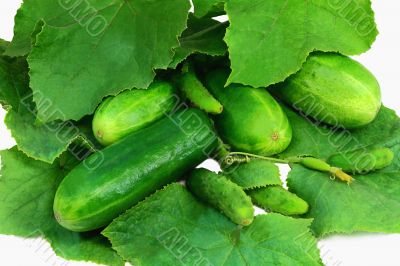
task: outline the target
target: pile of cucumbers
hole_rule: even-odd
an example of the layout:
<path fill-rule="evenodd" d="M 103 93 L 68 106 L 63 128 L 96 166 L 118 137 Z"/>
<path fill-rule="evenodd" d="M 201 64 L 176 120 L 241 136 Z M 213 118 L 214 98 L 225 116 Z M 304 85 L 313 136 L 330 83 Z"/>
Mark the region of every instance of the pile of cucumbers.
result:
<path fill-rule="evenodd" d="M 286 158 L 279 156 L 290 144 L 292 139 L 292 128 L 284 109 L 291 108 L 308 119 L 332 128 L 351 129 L 365 126 L 374 120 L 381 108 L 381 96 L 379 84 L 371 73 L 359 63 L 343 55 L 319 52 L 311 54 L 301 70 L 282 83 L 266 88 L 253 88 L 248 86 L 226 83 L 230 72 L 229 67 L 224 67 L 224 58 L 212 67 L 204 67 L 193 58 L 178 69 L 159 76 L 147 90 L 132 89 L 105 99 L 97 109 L 92 122 L 94 136 L 104 148 L 92 154 L 73 169 L 62 182 L 55 196 L 54 213 L 57 220 L 62 226 L 72 231 L 80 232 L 89 231 L 104 227 L 125 211 L 167 184 L 186 179 L 186 185 L 192 193 L 206 204 L 213 206 L 239 225 L 247 226 L 253 222 L 255 204 L 265 210 L 286 215 L 302 215 L 310 209 L 307 202 L 284 188 L 279 178 L 279 170 L 274 163 L 300 164 L 306 167 L 327 173 L 327 177 L 334 177 L 351 185 L 352 174 L 369 172 L 389 166 L 393 159 L 393 151 L 383 147 L 374 147 L 368 150 L 356 150 L 337 154 L 326 160 L 306 156 Z M 205 169 L 195 169 L 199 164 L 210 158 L 219 161 L 222 171 L 218 174 Z M 93 161 L 99 162 L 93 168 Z"/>

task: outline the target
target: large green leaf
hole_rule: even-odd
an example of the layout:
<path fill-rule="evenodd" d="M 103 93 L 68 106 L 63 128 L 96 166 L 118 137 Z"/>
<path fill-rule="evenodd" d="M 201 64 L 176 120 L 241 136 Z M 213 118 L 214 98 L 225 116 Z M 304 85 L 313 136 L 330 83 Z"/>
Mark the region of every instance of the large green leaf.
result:
<path fill-rule="evenodd" d="M 227 1 L 226 8 L 230 22 L 225 39 L 228 45 L 232 67 L 232 73 L 227 83 L 240 83 L 257 87 L 262 87 L 282 81 L 290 75 L 298 71 L 310 52 L 315 50 L 328 51 L 334 51 L 349 55 L 359 54 L 368 50 L 375 39 L 377 32 L 374 21 L 374 16 L 371 6 L 370 0 L 339 1 L 319 0 L 302 1 L 296 0 L 239 0 L 235 1 Z"/>
<path fill-rule="evenodd" d="M 176 66 L 190 55 L 194 53 L 199 53 L 214 56 L 223 56 L 227 51 L 227 47 L 223 39 L 224 37 L 227 25 L 226 23 L 221 23 L 215 20 L 207 18 L 199 19 L 190 14 L 188 22 L 188 27 L 182 34 L 179 40 L 180 46 L 175 50 L 175 54 L 173 60 L 170 65 L 171 68 L 175 68 Z"/>
<path fill-rule="evenodd" d="M 147 88 L 154 78 L 154 69 L 164 69 L 168 67 L 174 55 L 172 49 L 179 45 L 178 38 L 186 27 L 186 23 L 190 4 L 187 0 L 154 1 L 140 0 L 126 0 L 104 1 L 84 1 L 75 9 L 67 9 L 63 12 L 70 13 L 76 9 L 81 14 L 71 14 L 76 18 L 73 23 L 69 23 L 62 26 L 56 26 L 44 19 L 41 31 L 36 36 L 36 41 L 28 58 L 31 80 L 30 84 L 34 94 L 34 100 L 38 106 L 38 118 L 44 121 L 50 121 L 58 119 L 68 120 L 69 119 L 78 120 L 85 115 L 92 113 L 103 97 L 117 93 L 123 90 L 135 87 L 140 88 Z M 33 1 L 30 9 L 34 9 L 38 1 Z M 91 7 L 86 13 L 82 13 L 85 6 Z M 44 108 L 42 102 L 51 102 Z"/>
<path fill-rule="evenodd" d="M 62 27 L 74 22 L 74 17 L 65 10 L 61 4 L 63 3 L 68 4 L 68 1 L 33 0 L 25 0 L 17 12 L 15 18 L 14 35 L 11 44 L 7 47 L 6 54 L 10 56 L 23 56 L 28 54 L 31 50 L 33 33 L 34 33 L 36 25 L 42 19 L 53 26 Z M 71 1 L 72 6 L 80 1 Z M 81 10 L 75 9 L 74 14 Z"/>
<path fill-rule="evenodd" d="M 334 233 L 371 232 L 400 233 L 400 168 L 391 170 L 385 170 L 362 176 L 355 176 L 356 181 L 349 185 L 343 182 L 330 180 L 326 174 L 314 171 L 298 166 L 294 166 L 288 177 L 288 185 L 291 190 L 310 204 L 310 211 L 305 217 L 314 218 L 314 221 L 311 227 L 317 236 L 321 236 Z"/>
<path fill-rule="evenodd" d="M 0 216 L 2 218 L 0 225 L 0 233 L 20 236 L 25 237 L 34 237 L 41 236 L 47 239 L 57 254 L 67 259 L 90 261 L 111 265 L 123 265 L 122 261 L 111 248 L 109 244 L 105 238 L 98 234 L 93 233 L 87 234 L 82 234 L 71 232 L 63 228 L 56 222 L 53 212 L 53 201 L 56 190 L 63 177 L 66 173 L 65 169 L 65 165 L 61 165 L 57 159 L 53 164 L 49 164 L 26 157 L 23 153 L 14 148 L 10 150 L 0 152 L 2 164 L 0 174 Z"/>
<path fill-rule="evenodd" d="M 384 107 L 382 107 L 375 120 L 370 124 L 362 128 L 350 130 L 343 130 L 336 128 L 331 128 L 322 124 L 317 125 L 312 123 L 311 118 L 303 117 L 285 106 L 286 112 L 293 129 L 293 136 L 292 141 L 288 148 L 279 156 L 282 157 L 287 157 L 305 155 L 309 155 L 323 159 L 327 159 L 331 155 L 341 152 L 351 151 L 357 149 L 378 145 L 383 146 L 392 146 L 400 141 L 400 120 L 394 111 Z"/>
<path fill-rule="evenodd" d="M 274 185 L 282 186 L 282 182 L 280 178 L 279 167 L 275 164 L 269 161 L 259 160 L 255 159 L 250 161 L 251 162 L 230 165 L 229 167 L 223 167 L 224 172 L 230 179 L 232 181 L 240 186 L 244 189 L 251 189 L 269 186 Z"/>
<path fill-rule="evenodd" d="M 187 265 L 318 265 L 322 265 L 315 239 L 309 231 L 311 220 L 295 219 L 275 214 L 257 216 L 251 225 L 242 229 L 231 222 L 221 214 L 197 201 L 185 188 L 178 184 L 173 184 L 156 193 L 112 222 L 102 233 L 111 240 L 114 249 L 125 259 L 135 265 Z"/>
<path fill-rule="evenodd" d="M 212 16 L 221 15 L 224 13 L 224 7 L 226 0 L 193 0 L 194 10 L 194 15 L 198 17 L 202 17 L 206 16 L 208 17 Z"/>
<path fill-rule="evenodd" d="M 25 58 L 8 59 L 10 58 L 0 57 L 0 100 L 9 110 L 5 118 L 5 122 L 17 144 L 19 149 L 32 158 L 51 163 L 67 149 L 73 141 L 77 140 L 82 141 L 87 144 L 88 148 L 94 149 L 94 141 L 88 140 L 88 136 L 91 136 L 91 132 L 83 132 L 82 128 L 83 124 L 76 125 L 70 121 L 63 122 L 57 121 L 46 123 L 38 123 L 36 117 L 36 108 L 32 101 L 32 92 L 28 86 L 28 67 Z M 89 122 L 91 126 L 91 121 L 86 121 L 86 125 Z M 82 154 L 75 154 L 78 156 L 84 155 Z"/>
<path fill-rule="evenodd" d="M 71 143 L 77 140 L 82 141 L 87 144 L 89 149 L 95 150 L 93 142 L 87 138 L 86 133 L 81 131 L 80 127 L 70 121 L 64 122 L 58 122 L 56 121 L 43 124 L 36 123 L 36 119 L 35 112 L 29 108 L 21 106 L 18 112 L 10 109 L 6 116 L 5 122 L 13 137 L 18 145 L 18 149 L 22 151 L 27 155 L 32 158 L 46 162 L 51 163 L 65 151 L 67 150 Z"/>
<path fill-rule="evenodd" d="M 2 39 L 0 39 L 0 55 L 2 55 L 5 51 L 9 44 L 9 42 Z"/>
<path fill-rule="evenodd" d="M 7 108 L 14 108 L 14 110 L 18 110 L 20 105 L 21 95 L 25 95 L 29 91 L 28 87 L 27 64 L 25 60 L 21 58 L 17 58 L 11 59 L 6 57 L 0 56 L 0 104 Z"/>
<path fill-rule="evenodd" d="M 294 134 L 292 142 L 287 151 L 280 155 L 284 157 L 295 156 L 304 154 L 327 159 L 330 155 L 351 150 L 365 148 L 372 146 L 383 146 L 391 148 L 396 156 L 392 165 L 379 171 L 363 175 L 357 175 L 354 182 L 349 185 L 340 181 L 330 179 L 329 174 L 313 171 L 297 165 L 293 166 L 288 178 L 289 189 L 307 201 L 310 205 L 310 211 L 305 217 L 315 219 L 311 227 L 318 237 L 336 232 L 343 233 L 349 233 L 357 231 L 376 232 L 400 232 L 400 120 L 392 110 L 383 107 L 375 121 L 364 128 L 352 130 L 333 129 L 316 125 L 291 111 L 287 110 Z"/>

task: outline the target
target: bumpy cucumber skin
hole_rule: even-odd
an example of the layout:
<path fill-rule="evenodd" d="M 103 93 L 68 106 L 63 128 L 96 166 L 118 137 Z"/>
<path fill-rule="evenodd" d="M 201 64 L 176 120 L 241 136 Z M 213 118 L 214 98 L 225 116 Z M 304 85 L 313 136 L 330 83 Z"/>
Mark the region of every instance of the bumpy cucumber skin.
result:
<path fill-rule="evenodd" d="M 105 99 L 95 112 L 92 125 L 93 132 L 96 138 L 102 145 L 106 146 L 116 142 L 131 133 L 141 129 L 160 119 L 174 108 L 174 98 L 175 90 L 168 82 L 156 81 L 146 90 L 136 89 L 125 91 L 116 96 Z"/>
<path fill-rule="evenodd" d="M 385 168 L 391 164 L 394 158 L 394 154 L 392 150 L 388 148 L 374 148 L 369 150 L 359 150 L 347 153 L 342 153 L 331 156 L 328 160 L 330 164 L 341 169 L 346 172 L 364 174 L 373 171 Z"/>
<path fill-rule="evenodd" d="M 225 88 L 223 88 L 229 75 L 229 71 L 221 68 L 210 73 L 206 78 L 206 86 L 210 91 L 222 104 L 224 108 L 223 112 L 219 115 L 215 116 L 214 120 L 219 134 L 224 141 L 238 151 L 243 151 L 255 154 L 267 156 L 277 154 L 285 150 L 291 142 L 292 136 L 292 129 L 287 117 L 281 107 L 271 95 L 265 89 L 248 87 L 239 85 L 231 85 Z"/>
<path fill-rule="evenodd" d="M 325 123 L 338 127 L 351 128 L 355 128 L 367 125 L 374 120 L 381 106 L 381 94 L 380 87 L 376 79 L 364 66 L 348 57 L 333 53 L 315 53 L 310 55 L 303 67 L 298 73 L 288 78 L 282 85 L 273 90 L 282 100 L 305 114 Z"/>
<path fill-rule="evenodd" d="M 79 232 L 93 230 L 104 226 L 121 213 L 158 189 L 169 183 L 176 181 L 186 172 L 193 168 L 207 158 L 207 154 L 217 147 L 217 139 L 213 131 L 211 122 L 205 113 L 196 109 L 188 109 L 161 120 L 148 127 L 133 133 L 116 143 L 91 156 L 71 171 L 60 184 L 55 197 L 54 206 L 55 217 L 61 225 L 70 230 Z M 102 162 L 96 167 L 92 167 L 96 160 Z"/>
<path fill-rule="evenodd" d="M 266 186 L 268 187 L 258 188 L 247 191 L 248 194 L 256 205 L 260 207 L 265 210 L 280 213 L 286 215 L 298 215 L 306 213 L 308 211 L 309 207 L 308 203 L 303 200 L 296 195 L 286 190 L 282 187 L 278 186 Z"/>
<path fill-rule="evenodd" d="M 184 73 L 179 77 L 178 84 L 179 87 L 182 92 L 195 106 L 208 113 L 215 114 L 219 114 L 223 111 L 223 106 L 211 95 L 196 76 L 194 72 L 190 71 Z"/>
<path fill-rule="evenodd" d="M 254 209 L 250 198 L 246 194 L 241 187 L 227 179 L 225 176 L 214 173 L 205 169 L 195 169 L 190 175 L 187 184 L 190 190 L 199 198 L 213 206 L 222 212 L 234 222 L 240 225 L 246 226 L 252 223 L 254 216 Z"/>

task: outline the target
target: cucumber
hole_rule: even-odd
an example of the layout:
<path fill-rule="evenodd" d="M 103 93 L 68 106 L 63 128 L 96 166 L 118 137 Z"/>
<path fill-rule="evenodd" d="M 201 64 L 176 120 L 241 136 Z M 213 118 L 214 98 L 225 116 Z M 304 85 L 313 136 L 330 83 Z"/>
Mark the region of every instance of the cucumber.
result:
<path fill-rule="evenodd" d="M 391 164 L 394 158 L 394 154 L 392 150 L 388 148 L 374 148 L 369 150 L 363 149 L 350 152 L 337 154 L 330 157 L 327 161 L 332 165 L 341 168 L 344 172 L 354 173 L 365 174 L 369 172 L 385 168 Z"/>
<path fill-rule="evenodd" d="M 271 91 L 284 101 L 306 116 L 310 116 L 317 120 L 337 127 L 350 128 L 355 128 L 367 125 L 374 120 L 381 106 L 381 93 L 379 85 L 376 79 L 364 66 L 348 57 L 334 53 L 315 53 L 310 55 L 303 67 L 299 72 L 289 78 L 279 87 Z"/>
<path fill-rule="evenodd" d="M 94 135 L 99 142 L 105 146 L 109 145 L 121 139 L 131 133 L 141 129 L 161 118 L 166 114 L 173 110 L 175 103 L 174 99 L 175 90 L 168 82 L 156 81 L 146 90 L 136 89 L 125 91 L 114 97 L 110 97 L 104 100 L 95 113 L 92 125 Z"/>
<path fill-rule="evenodd" d="M 224 110 L 220 115 L 216 115 L 214 119 L 217 131 L 223 140 L 237 150 L 265 156 L 276 154 L 285 150 L 291 142 L 292 134 L 292 130 L 287 117 L 281 107 L 269 93 L 266 89 L 249 87 L 235 84 L 225 88 L 224 86 L 229 75 L 229 71 L 224 69 L 218 69 L 208 74 L 206 78 L 206 86 L 213 95 L 222 103 Z"/>
<path fill-rule="evenodd" d="M 180 75 L 178 79 L 178 87 L 185 97 L 189 99 L 192 104 L 200 109 L 212 114 L 219 114 L 223 111 L 223 106 L 213 97 L 203 85 L 194 72 L 190 70 L 186 70 L 188 71 Z"/>
<path fill-rule="evenodd" d="M 188 109 L 176 113 L 157 122 L 150 126 L 131 134 L 120 141 L 90 156 L 70 172 L 61 183 L 56 193 L 54 203 L 54 213 L 57 220 L 62 226 L 70 230 L 80 232 L 93 230 L 105 226 L 117 216 L 163 186 L 177 180 L 186 172 L 205 160 L 218 145 L 217 138 L 214 133 L 210 121 L 205 113 L 196 109 Z"/>
<path fill-rule="evenodd" d="M 337 167 L 334 167 L 329 164 L 325 161 L 321 159 L 310 157 L 306 157 L 302 158 L 299 158 L 295 159 L 294 163 L 300 163 L 301 165 L 310 169 L 328 173 L 334 178 L 338 177 L 341 181 L 345 181 L 349 184 L 353 181 L 353 177 L 347 174 L 341 169 Z"/>
<path fill-rule="evenodd" d="M 219 175 L 210 171 L 200 168 L 202 169 L 196 169 L 192 171 L 188 180 L 187 184 L 191 192 L 199 198 L 213 206 L 222 212 L 234 222 L 240 225 L 246 226 L 252 223 L 254 216 L 254 209 L 250 198 L 246 194 L 241 187 L 229 180 L 223 175 Z"/>
<path fill-rule="evenodd" d="M 286 215 L 298 215 L 306 213 L 309 208 L 309 204 L 295 194 L 292 193 L 280 186 L 266 186 L 268 187 L 258 188 L 247 191 L 248 194 L 256 205 L 265 210 L 280 213 Z"/>
<path fill-rule="evenodd" d="M 310 157 L 306 157 L 304 158 L 300 158 L 299 161 L 300 164 L 310 169 L 311 169 L 323 172 L 331 172 L 331 168 L 333 167 L 323 160 L 316 158 Z"/>

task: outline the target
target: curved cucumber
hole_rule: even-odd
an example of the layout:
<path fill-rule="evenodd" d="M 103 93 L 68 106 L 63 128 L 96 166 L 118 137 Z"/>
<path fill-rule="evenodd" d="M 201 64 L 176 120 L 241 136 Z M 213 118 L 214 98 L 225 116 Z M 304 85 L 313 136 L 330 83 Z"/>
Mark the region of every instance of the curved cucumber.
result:
<path fill-rule="evenodd" d="M 265 89 L 257 88 L 259 89 L 238 85 L 231 85 L 225 88 L 224 86 L 229 75 L 229 71 L 222 69 L 210 73 L 206 79 L 207 86 L 211 93 L 221 102 L 224 107 L 222 114 L 215 116 L 215 122 L 217 130 L 223 140 L 239 151 L 243 151 L 255 154 L 268 156 L 279 153 L 286 149 L 290 143 L 292 136 L 292 130 L 287 117 L 281 107 L 269 93 Z"/>
<path fill-rule="evenodd" d="M 372 171 L 381 169 L 386 167 L 390 165 L 394 158 L 394 154 L 392 150 L 388 148 L 374 148 L 370 150 L 364 150 L 364 149 L 346 153 L 342 153 L 335 155 L 331 156 L 328 160 L 330 164 L 340 168 L 345 172 L 356 173 L 362 173 L 364 174 Z"/>
<path fill-rule="evenodd" d="M 292 76 L 285 81 L 282 86 L 273 91 L 284 101 L 305 115 L 310 116 L 318 120 L 337 127 L 354 128 L 363 126 L 373 121 L 377 114 L 381 106 L 381 94 L 379 84 L 373 75 L 364 67 L 359 63 L 345 56 L 334 53 L 315 53 L 310 55 L 303 67 L 298 73 Z"/>
<path fill-rule="evenodd" d="M 200 109 L 212 114 L 219 114 L 223 111 L 223 106 L 213 97 L 203 85 L 197 77 L 195 73 L 189 70 L 185 73 L 184 73 L 179 77 L 178 82 L 179 89 L 181 90 L 185 97 L 187 97 L 194 105 Z"/>
<path fill-rule="evenodd" d="M 168 113 L 174 108 L 174 96 L 175 90 L 169 83 L 157 81 L 151 84 L 147 90 L 135 89 L 125 91 L 114 97 L 110 97 L 104 100 L 98 108 L 95 113 L 92 124 L 93 132 L 97 140 L 103 145 L 109 145 L 121 139 L 131 133 L 141 129 L 161 118 Z"/>
<path fill-rule="evenodd" d="M 254 216 L 254 209 L 250 198 L 246 194 L 241 187 L 232 182 L 224 176 L 212 172 L 205 169 L 195 169 L 190 175 L 187 184 L 189 188 L 196 196 L 215 207 L 222 212 L 234 222 L 238 224 L 246 226 L 252 223 Z"/>
<path fill-rule="evenodd" d="M 94 154 L 80 164 L 67 175 L 60 185 L 55 196 L 54 207 L 55 217 L 62 226 L 73 231 L 87 231 L 96 229 L 106 225 L 121 213 L 165 185 L 179 179 L 183 174 L 197 165 L 207 158 L 207 154 L 212 152 L 216 148 L 218 143 L 207 115 L 202 111 L 195 109 L 188 109 L 161 120 L 148 127 L 133 133 L 120 141 Z"/>
<path fill-rule="evenodd" d="M 296 195 L 279 186 L 271 186 L 267 187 L 259 188 L 248 191 L 246 191 L 256 205 L 268 211 L 277 212 L 286 215 L 298 215 L 303 214 L 307 212 L 309 207 L 308 203 Z"/>

